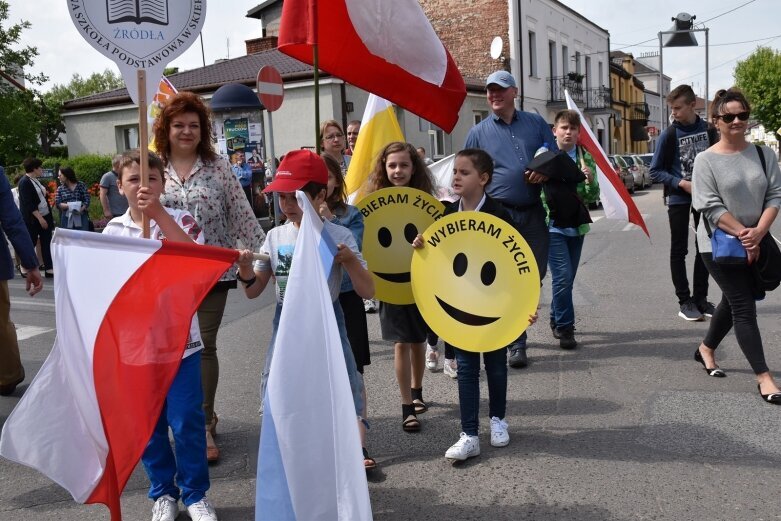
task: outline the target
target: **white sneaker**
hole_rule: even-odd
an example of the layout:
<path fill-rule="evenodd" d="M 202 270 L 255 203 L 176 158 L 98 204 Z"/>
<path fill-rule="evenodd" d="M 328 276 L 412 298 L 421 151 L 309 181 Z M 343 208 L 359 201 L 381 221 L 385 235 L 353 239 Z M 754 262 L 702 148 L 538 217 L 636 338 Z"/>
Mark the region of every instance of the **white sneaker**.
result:
<path fill-rule="evenodd" d="M 175 520 L 179 513 L 178 501 L 169 495 L 163 495 L 156 500 L 153 507 L 153 514 L 152 521 L 175 521 Z"/>
<path fill-rule="evenodd" d="M 479 440 L 478 436 L 471 436 L 462 432 L 460 435 L 460 439 L 446 451 L 445 458 L 453 460 L 462 461 L 472 457 L 478 456 L 480 452 Z"/>
<path fill-rule="evenodd" d="M 376 305 L 373 299 L 364 299 L 364 308 L 366 313 L 374 313 L 376 310 Z"/>
<path fill-rule="evenodd" d="M 438 361 L 439 355 L 438 350 L 436 346 L 432 346 L 427 344 L 425 356 L 427 369 L 432 372 L 436 371 L 438 365 Z"/>
<path fill-rule="evenodd" d="M 449 359 L 445 358 L 443 364 L 443 373 L 451 378 L 456 379 L 457 377 L 457 363 L 455 359 Z"/>
<path fill-rule="evenodd" d="M 218 521 L 218 519 L 214 508 L 205 496 L 203 499 L 187 507 L 187 513 L 193 521 Z"/>
<path fill-rule="evenodd" d="M 496 417 L 491 417 L 490 421 L 491 433 L 491 445 L 495 447 L 503 447 L 508 445 L 510 440 L 508 430 L 508 424 L 504 419 L 500 419 Z"/>

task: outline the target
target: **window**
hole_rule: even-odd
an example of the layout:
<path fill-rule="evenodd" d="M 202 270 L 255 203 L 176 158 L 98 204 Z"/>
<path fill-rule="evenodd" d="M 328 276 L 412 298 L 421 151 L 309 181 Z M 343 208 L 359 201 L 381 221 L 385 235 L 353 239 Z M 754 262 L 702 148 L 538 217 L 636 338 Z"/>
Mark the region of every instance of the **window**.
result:
<path fill-rule="evenodd" d="M 139 147 L 139 139 L 138 124 L 134 125 L 122 126 L 115 127 L 117 142 L 117 150 L 123 152 L 129 150 L 134 149 Z"/>
<path fill-rule="evenodd" d="M 575 70 L 577 74 L 581 74 L 582 70 L 581 69 L 581 54 L 578 50 L 577 52 L 576 50 L 574 60 L 575 58 Z"/>
<path fill-rule="evenodd" d="M 603 64 L 600 60 L 600 62 L 598 62 L 598 77 L 597 81 L 600 86 L 603 85 Z"/>
<path fill-rule="evenodd" d="M 565 44 L 562 47 L 562 76 L 566 76 L 569 71 L 569 59 L 568 48 Z"/>
<path fill-rule="evenodd" d="M 476 125 L 488 117 L 488 111 L 474 111 L 473 114 L 473 124 Z"/>
<path fill-rule="evenodd" d="M 592 85 L 591 78 L 591 59 L 588 55 L 585 58 L 585 64 L 584 71 L 586 83 L 586 89 L 591 89 Z"/>
<path fill-rule="evenodd" d="M 549 76 L 552 78 L 556 76 L 556 71 L 557 67 L 556 60 L 556 42 L 549 39 Z"/>
<path fill-rule="evenodd" d="M 536 43 L 536 33 L 533 31 L 528 31 L 528 43 L 529 65 L 529 76 L 533 77 L 537 77 L 537 66 Z"/>

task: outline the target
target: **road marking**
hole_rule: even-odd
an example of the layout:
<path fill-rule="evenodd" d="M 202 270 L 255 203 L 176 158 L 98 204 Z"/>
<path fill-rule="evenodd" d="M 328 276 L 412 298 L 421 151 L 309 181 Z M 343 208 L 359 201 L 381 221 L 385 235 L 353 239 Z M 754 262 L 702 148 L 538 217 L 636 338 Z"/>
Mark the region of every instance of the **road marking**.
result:
<path fill-rule="evenodd" d="M 16 326 L 17 340 L 19 341 L 31 338 L 40 335 L 45 334 L 53 330 L 52 328 L 48 328 L 36 326 Z"/>
<path fill-rule="evenodd" d="M 10 301 L 13 308 L 43 308 L 54 309 L 56 304 L 52 301 L 37 301 L 30 298 L 11 298 Z"/>

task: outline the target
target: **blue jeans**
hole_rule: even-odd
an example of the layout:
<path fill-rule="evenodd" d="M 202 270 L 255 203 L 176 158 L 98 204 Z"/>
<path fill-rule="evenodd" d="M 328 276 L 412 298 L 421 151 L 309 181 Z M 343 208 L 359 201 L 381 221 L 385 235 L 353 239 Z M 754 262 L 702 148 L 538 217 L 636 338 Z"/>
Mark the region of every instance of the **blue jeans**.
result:
<path fill-rule="evenodd" d="M 551 231 L 548 262 L 552 278 L 551 323 L 558 328 L 568 328 L 574 325 L 575 317 L 572 293 L 574 282 L 578 268 L 585 236 L 569 236 Z"/>
<path fill-rule="evenodd" d="M 338 300 L 333 302 L 333 307 L 339 332 L 350 385 L 357 416 L 362 417 L 364 405 L 363 400 L 363 380 L 358 372 L 351 346 L 348 338 L 342 309 Z M 266 356 L 264 367 L 261 377 L 261 387 L 260 391 L 261 401 L 265 400 L 266 389 L 272 360 L 275 347 L 275 342 L 279 324 L 282 309 L 282 305 L 278 303 L 277 304 L 273 321 L 273 330 L 272 335 Z M 363 423 L 367 424 L 365 418 Z"/>
<path fill-rule="evenodd" d="M 458 369 L 458 377 L 457 375 L 462 431 L 468 435 L 473 436 L 478 435 L 480 390 L 479 380 L 480 364 L 480 353 L 468 351 L 456 348 L 455 352 Z M 507 350 L 503 347 L 498 350 L 482 353 L 486 372 L 489 395 L 489 418 L 494 416 L 503 419 L 506 411 L 507 374 L 506 355 Z"/>
<path fill-rule="evenodd" d="M 89 231 L 89 216 L 87 212 L 85 212 L 75 217 L 76 225 L 72 229 L 82 230 L 85 231 Z M 68 217 L 66 211 L 60 211 L 60 227 L 68 228 Z"/>
<path fill-rule="evenodd" d="M 183 360 L 168 393 L 157 424 L 142 456 L 142 461 L 150 482 L 148 497 L 153 500 L 167 494 L 176 499 L 180 499 L 180 490 L 177 484 L 181 487 L 181 497 L 184 504 L 188 506 L 201 500 L 210 486 L 208 466 L 206 455 L 206 435 L 204 427 L 203 396 L 201 384 L 201 355 L 199 351 Z M 173 433 L 174 441 L 174 450 L 171 446 L 168 434 L 169 426 Z"/>
<path fill-rule="evenodd" d="M 547 264 L 549 244 L 549 236 L 548 227 L 546 223 L 546 214 L 544 208 L 541 203 L 526 210 L 522 211 L 505 206 L 505 208 L 510 214 L 513 220 L 513 224 L 516 229 L 523 237 L 529 245 L 531 249 L 538 267 L 540 282 L 544 279 L 547 269 Z M 518 339 L 509 346 L 511 349 L 520 348 L 526 349 L 527 338 L 527 334 L 525 330 Z"/>

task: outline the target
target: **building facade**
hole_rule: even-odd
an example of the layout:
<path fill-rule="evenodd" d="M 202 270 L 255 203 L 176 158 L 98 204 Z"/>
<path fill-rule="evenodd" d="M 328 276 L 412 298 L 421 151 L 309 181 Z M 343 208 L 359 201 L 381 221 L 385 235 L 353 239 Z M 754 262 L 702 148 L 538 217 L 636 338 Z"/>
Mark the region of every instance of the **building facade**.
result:
<path fill-rule="evenodd" d="M 648 153 L 649 149 L 648 145 L 649 137 L 646 129 L 650 112 L 645 99 L 645 86 L 635 75 L 635 61 L 631 54 L 616 52 L 611 54 L 610 72 L 611 76 L 612 98 L 612 104 L 615 112 L 612 128 L 613 153 L 636 154 Z"/>

